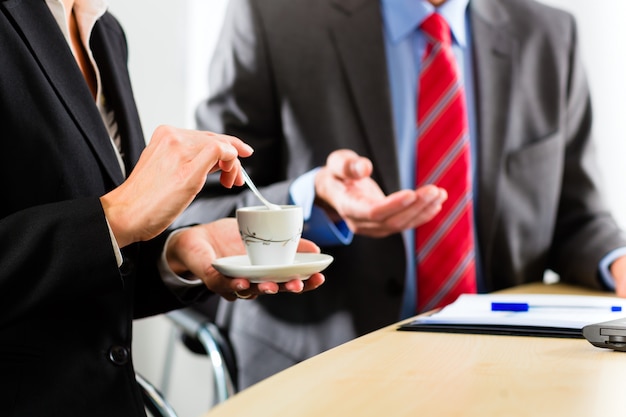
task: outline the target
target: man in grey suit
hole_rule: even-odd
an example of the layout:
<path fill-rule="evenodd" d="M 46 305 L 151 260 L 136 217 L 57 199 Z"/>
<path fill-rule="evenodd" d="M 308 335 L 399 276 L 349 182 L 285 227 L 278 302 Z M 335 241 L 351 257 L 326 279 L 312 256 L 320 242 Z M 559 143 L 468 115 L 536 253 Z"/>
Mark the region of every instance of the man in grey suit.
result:
<path fill-rule="evenodd" d="M 213 93 L 197 110 L 200 127 L 239 136 L 254 146 L 255 155 L 243 162 L 268 199 L 276 203 L 298 203 L 306 209 L 305 234 L 336 259 L 326 271 L 327 283 L 313 294 L 289 294 L 221 305 L 239 363 L 241 388 L 326 349 L 421 310 L 415 304 L 415 273 L 412 238 L 413 230 L 436 215 L 446 198 L 446 191 L 432 185 L 414 189 L 412 167 L 417 129 L 415 118 L 416 63 L 424 46 L 418 23 L 435 9 L 447 19 L 452 31 L 455 55 L 464 75 L 472 151 L 478 291 L 490 291 L 542 280 L 547 269 L 555 271 L 563 282 L 611 290 L 626 296 L 625 238 L 603 203 L 598 188 L 598 174 L 591 135 L 590 95 L 580 61 L 575 23 L 571 15 L 530 0 L 462 0 L 405 2 L 393 0 L 230 0 L 223 32 L 212 63 L 210 86 Z M 231 215 L 237 206 L 259 204 L 250 193 L 229 194 L 209 180 L 203 194 L 184 215 L 187 220 L 206 221 L 217 215 Z"/>

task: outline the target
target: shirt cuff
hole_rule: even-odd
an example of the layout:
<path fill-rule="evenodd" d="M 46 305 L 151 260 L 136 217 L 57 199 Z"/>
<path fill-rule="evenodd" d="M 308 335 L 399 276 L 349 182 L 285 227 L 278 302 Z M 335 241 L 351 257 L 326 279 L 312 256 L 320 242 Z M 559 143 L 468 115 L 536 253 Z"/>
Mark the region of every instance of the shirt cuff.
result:
<path fill-rule="evenodd" d="M 351 243 L 354 235 L 345 222 L 346 221 L 342 221 L 335 223 L 329 218 L 324 210 L 314 205 L 315 195 L 315 177 L 317 173 L 321 168 L 316 168 L 295 179 L 289 188 L 290 198 L 291 202 L 302 207 L 304 220 L 305 221 L 302 237 L 310 240 L 321 246 L 347 245 Z"/>
<path fill-rule="evenodd" d="M 614 278 L 610 272 L 610 265 L 617 259 L 622 256 L 626 255 L 626 247 L 622 247 L 614 250 L 610 252 L 600 261 L 599 268 L 599 274 L 603 284 L 604 284 L 610 289 L 614 291 L 615 289 L 615 285 Z"/>
<path fill-rule="evenodd" d="M 109 223 L 107 218 L 105 216 L 105 219 L 109 232 L 112 244 L 113 249 L 117 263 L 118 268 L 122 266 L 123 261 L 123 257 L 120 249 L 111 227 Z"/>
<path fill-rule="evenodd" d="M 302 175 L 293 181 L 289 189 L 289 196 L 292 203 L 302 207 L 303 211 L 303 216 L 305 223 L 311 216 L 312 208 L 314 204 L 315 194 L 315 177 L 321 168 L 318 167 Z"/>
<path fill-rule="evenodd" d="M 184 298 L 184 294 L 191 288 L 195 288 L 203 284 L 202 280 L 196 277 L 184 278 L 173 272 L 169 266 L 166 257 L 166 249 L 171 238 L 187 228 L 180 228 L 170 234 L 166 241 L 160 258 L 158 262 L 158 268 L 163 282 L 172 292 L 180 298 Z"/>

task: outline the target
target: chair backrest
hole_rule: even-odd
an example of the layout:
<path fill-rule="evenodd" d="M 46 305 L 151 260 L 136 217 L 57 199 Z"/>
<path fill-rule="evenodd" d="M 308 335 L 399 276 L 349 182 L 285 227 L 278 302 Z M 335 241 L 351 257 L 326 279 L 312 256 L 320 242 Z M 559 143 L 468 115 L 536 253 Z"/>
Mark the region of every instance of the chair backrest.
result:
<path fill-rule="evenodd" d="M 144 404 L 148 412 L 154 417 L 178 417 L 175 411 L 160 392 L 154 386 L 138 373 L 136 373 L 136 379 L 141 389 L 142 396 L 144 400 Z"/>

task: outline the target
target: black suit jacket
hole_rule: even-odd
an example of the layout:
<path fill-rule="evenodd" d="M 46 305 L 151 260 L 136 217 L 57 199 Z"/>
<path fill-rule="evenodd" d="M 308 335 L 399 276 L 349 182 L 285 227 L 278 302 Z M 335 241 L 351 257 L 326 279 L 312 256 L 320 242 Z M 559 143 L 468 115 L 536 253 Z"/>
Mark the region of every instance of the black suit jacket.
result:
<path fill-rule="evenodd" d="M 118 268 L 99 197 L 122 182 L 123 176 L 105 127 L 88 88 L 64 38 L 43 0 L 10 0 L 0 2 L 0 161 L 2 202 L 0 214 L 0 416 L 144 416 L 142 401 L 136 384 L 130 355 L 133 318 L 162 312 L 181 305 L 158 277 L 156 261 L 161 252 L 164 237 L 123 249 L 124 264 Z M 116 20 L 107 13 L 95 25 L 92 40 L 92 49 L 101 72 L 105 96 L 114 109 L 122 137 L 127 170 L 131 170 L 145 144 L 126 67 L 127 47 L 124 33 Z"/>

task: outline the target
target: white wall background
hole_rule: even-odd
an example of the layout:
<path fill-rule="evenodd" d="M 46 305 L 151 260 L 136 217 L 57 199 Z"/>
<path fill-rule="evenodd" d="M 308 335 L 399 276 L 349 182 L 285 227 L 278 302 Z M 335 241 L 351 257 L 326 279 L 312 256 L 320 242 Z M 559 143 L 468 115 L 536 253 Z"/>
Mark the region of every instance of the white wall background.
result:
<path fill-rule="evenodd" d="M 156 126 L 163 123 L 192 128 L 194 107 L 208 92 L 207 65 L 219 31 L 224 10 L 228 0 L 178 0 L 174 2 L 162 0 L 109 0 L 111 10 L 119 19 L 127 32 L 130 54 L 129 63 L 136 97 L 147 140 Z M 622 47 L 626 42 L 626 3 L 622 0 L 603 0 L 601 4 L 583 0 L 542 0 L 546 3 L 571 11 L 577 18 L 583 53 L 591 86 L 595 111 L 594 129 L 607 192 L 608 202 L 620 224 L 626 228 L 626 166 L 623 162 L 626 152 L 626 131 L 620 122 L 626 118 L 626 50 Z M 174 370 L 167 395 L 181 417 L 198 417 L 207 410 L 212 389 L 208 360 L 188 353 L 180 345 L 175 354 Z M 160 386 L 165 351 L 171 326 L 163 316 L 137 321 L 135 331 L 134 354 L 137 369 L 153 382 Z"/>

